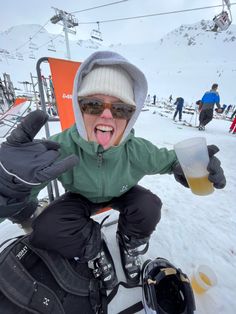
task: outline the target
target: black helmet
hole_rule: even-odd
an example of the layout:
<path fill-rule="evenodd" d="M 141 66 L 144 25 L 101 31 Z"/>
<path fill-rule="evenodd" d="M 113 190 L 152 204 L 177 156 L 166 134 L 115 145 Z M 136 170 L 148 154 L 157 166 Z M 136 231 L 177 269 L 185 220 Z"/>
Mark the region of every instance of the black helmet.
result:
<path fill-rule="evenodd" d="M 193 292 L 188 278 L 181 270 L 177 268 L 167 260 L 163 258 L 157 258 L 154 260 L 149 260 L 144 263 L 142 275 L 143 287 L 143 302 L 144 308 L 147 314 L 192 314 L 195 309 L 195 304 Z"/>

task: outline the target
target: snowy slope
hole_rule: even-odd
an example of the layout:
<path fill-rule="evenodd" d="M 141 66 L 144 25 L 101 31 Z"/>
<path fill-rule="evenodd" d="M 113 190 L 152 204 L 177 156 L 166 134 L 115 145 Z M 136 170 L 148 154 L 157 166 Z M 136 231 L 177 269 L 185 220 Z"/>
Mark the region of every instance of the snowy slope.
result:
<path fill-rule="evenodd" d="M 205 30 L 210 28 L 210 22 L 202 20 L 198 23 L 187 25 L 183 25 L 169 33 L 158 41 L 142 44 L 124 45 L 123 44 L 106 46 L 106 43 L 101 44 L 90 40 L 80 40 L 74 41 L 72 35 L 70 43 L 71 59 L 78 61 L 82 61 L 90 54 L 98 49 L 109 49 L 119 52 L 139 66 L 146 73 L 148 80 L 150 94 L 156 94 L 159 98 L 163 97 L 167 97 L 171 94 L 175 97 L 182 96 L 190 103 L 195 102 L 195 100 L 201 98 L 203 92 L 211 87 L 212 83 L 217 82 L 219 85 L 222 104 L 236 104 L 236 96 L 233 92 L 236 79 L 236 26 L 232 24 L 226 32 L 216 33 Z M 49 56 L 59 58 L 66 58 L 66 48 L 63 35 L 52 35 L 39 25 L 19 25 L 11 28 L 4 32 L 0 33 L 0 49 L 8 51 L 10 56 L 16 57 L 16 52 L 20 53 L 24 56 L 24 61 L 8 58 L 5 53 L 0 54 L 0 73 L 6 72 L 10 74 L 16 86 L 21 87 L 17 81 L 30 81 L 30 71 L 36 76 L 36 61 L 41 57 Z M 56 51 L 49 51 L 48 48 L 52 43 Z M 35 37 L 29 42 L 30 35 L 37 33 Z M 28 58 L 32 53 L 35 57 L 35 59 Z M 34 45 L 38 50 L 29 48 Z"/>
<path fill-rule="evenodd" d="M 198 23 L 189 25 L 183 25 L 169 33 L 157 42 L 144 45 L 132 45 L 111 47 L 117 51 L 126 54 L 128 58 L 141 66 L 147 75 L 149 83 L 149 90 L 150 94 L 155 94 L 159 97 L 166 97 L 172 93 L 176 97 L 181 96 L 186 98 L 190 103 L 197 99 L 201 98 L 203 90 L 209 89 L 212 83 L 216 82 L 219 84 L 222 103 L 236 103 L 236 96 L 232 94 L 233 86 L 236 79 L 236 26 L 233 24 L 227 32 L 217 33 L 205 31 L 204 26 L 206 22 L 203 21 Z"/>

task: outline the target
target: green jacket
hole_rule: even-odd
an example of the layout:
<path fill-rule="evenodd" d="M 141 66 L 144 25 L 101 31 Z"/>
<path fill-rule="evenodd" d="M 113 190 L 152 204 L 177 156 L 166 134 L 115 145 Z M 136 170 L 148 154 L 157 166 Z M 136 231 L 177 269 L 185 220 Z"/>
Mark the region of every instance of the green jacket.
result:
<path fill-rule="evenodd" d="M 135 185 L 146 175 L 171 173 L 173 165 L 177 160 L 174 150 L 168 150 L 164 148 L 159 149 L 150 142 L 142 138 L 135 137 L 133 129 L 130 133 L 120 145 L 108 149 L 104 151 L 102 147 L 94 142 L 89 142 L 83 139 L 79 134 L 75 125 L 63 132 L 53 136 L 50 139 L 61 144 L 60 153 L 60 159 L 75 153 L 79 158 L 79 163 L 71 170 L 64 173 L 58 179 L 62 184 L 66 191 L 70 191 L 75 193 L 79 193 L 91 201 L 97 203 L 109 201 L 114 197 L 118 197 L 127 191 Z M 38 193 L 45 185 L 32 190 L 32 197 L 35 197 Z"/>

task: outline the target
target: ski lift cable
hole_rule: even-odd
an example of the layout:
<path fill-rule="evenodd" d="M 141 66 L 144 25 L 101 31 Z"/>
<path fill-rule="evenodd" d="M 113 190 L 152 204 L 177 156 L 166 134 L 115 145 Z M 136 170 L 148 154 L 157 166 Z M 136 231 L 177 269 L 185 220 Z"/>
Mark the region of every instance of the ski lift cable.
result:
<path fill-rule="evenodd" d="M 55 40 L 57 38 L 63 34 L 63 32 L 62 32 L 57 35 L 52 39 L 51 39 L 45 43 L 37 47 L 39 49 L 45 46 L 50 43 L 50 42 Z M 26 51 L 21 52 L 21 55 L 24 56 L 28 55 L 29 51 L 28 50 Z M 18 52 L 17 50 L 16 52 Z"/>
<path fill-rule="evenodd" d="M 98 6 L 85 9 L 71 12 L 71 14 L 79 13 L 82 12 L 91 10 L 99 8 L 113 5 L 129 1 L 130 0 L 120 0 L 122 1 L 118 1 L 102 5 L 100 5 Z"/>
<path fill-rule="evenodd" d="M 17 51 L 24 47 L 25 46 L 29 43 L 30 43 L 33 38 L 47 25 L 50 21 L 49 19 L 37 32 L 30 36 L 29 40 L 28 40 L 24 43 L 15 49 L 15 51 Z"/>
<path fill-rule="evenodd" d="M 57 35 L 52 39 L 51 39 L 45 43 L 39 46 L 38 49 L 39 49 L 45 46 L 50 43 L 63 34 L 63 30 L 61 33 Z"/>
<path fill-rule="evenodd" d="M 80 24 L 93 24 L 104 23 L 120 21 L 125 20 L 129 20 L 143 18 L 157 16 L 173 14 L 182 13 L 206 9 L 210 9 L 220 7 L 222 7 L 222 5 L 216 5 L 212 6 L 208 6 L 189 9 L 171 11 L 156 13 L 139 16 L 127 17 L 107 20 L 86 22 L 80 22 Z M 35 34 L 31 36 L 29 40 L 28 40 L 23 44 L 14 50 L 16 52 L 28 44 L 33 37 L 40 32 L 40 30 L 44 28 L 49 22 L 51 20 L 48 20 Z M 112 5 L 117 3 L 129 1 L 130 0 L 121 0 L 123 1 L 118 1 L 108 4 L 96 7 L 85 9 L 85 10 L 89 10 L 104 6 Z M 222 0 L 228 3 L 225 4 L 229 7 L 233 5 L 236 5 L 236 3 L 232 3 L 230 4 L 228 0 Z M 48 44 L 51 40 L 50 40 L 38 47 L 38 49 Z M 63 33 L 59 33 L 53 40 L 54 40 L 62 34 Z M 72 13 L 76 13 L 84 11 L 84 9 L 80 11 L 70 12 Z M 23 52 L 22 55 L 24 55 L 28 53 L 29 52 Z M 231 15 L 231 11 L 229 10 L 229 11 Z"/>
<path fill-rule="evenodd" d="M 183 13 L 187 12 L 200 10 L 209 9 L 220 7 L 222 7 L 222 5 L 213 5 L 215 6 L 210 6 L 200 7 L 196 8 L 179 10 L 163 12 L 137 16 L 127 17 L 114 19 L 104 20 L 99 21 L 99 23 L 106 23 L 120 21 L 124 20 L 128 20 L 144 18 L 157 16 L 174 14 Z M 81 26 L 83 24 L 94 24 L 98 22 L 96 21 L 91 21 L 89 22 L 80 22 Z M 233 5 L 236 5 L 236 3 L 231 3 L 231 7 Z"/>

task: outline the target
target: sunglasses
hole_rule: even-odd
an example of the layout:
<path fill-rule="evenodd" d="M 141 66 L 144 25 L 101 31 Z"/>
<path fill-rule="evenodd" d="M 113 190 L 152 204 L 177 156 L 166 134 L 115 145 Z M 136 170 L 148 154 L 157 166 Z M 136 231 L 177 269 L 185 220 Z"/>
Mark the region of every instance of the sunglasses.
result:
<path fill-rule="evenodd" d="M 123 103 L 105 103 L 101 100 L 89 98 L 78 98 L 79 105 L 82 112 L 83 113 L 94 115 L 101 115 L 105 109 L 110 109 L 111 112 L 114 119 L 122 119 L 129 120 L 132 116 L 136 110 L 135 106 Z"/>

